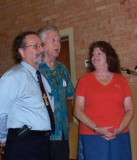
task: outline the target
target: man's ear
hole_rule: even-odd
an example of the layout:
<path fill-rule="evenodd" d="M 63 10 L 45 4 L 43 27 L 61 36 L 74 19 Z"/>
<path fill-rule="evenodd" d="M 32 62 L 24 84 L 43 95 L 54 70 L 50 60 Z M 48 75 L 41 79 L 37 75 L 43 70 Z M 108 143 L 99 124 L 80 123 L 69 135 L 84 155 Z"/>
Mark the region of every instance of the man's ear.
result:
<path fill-rule="evenodd" d="M 21 55 L 22 59 L 24 56 L 24 49 L 23 48 L 19 48 L 18 51 Z"/>

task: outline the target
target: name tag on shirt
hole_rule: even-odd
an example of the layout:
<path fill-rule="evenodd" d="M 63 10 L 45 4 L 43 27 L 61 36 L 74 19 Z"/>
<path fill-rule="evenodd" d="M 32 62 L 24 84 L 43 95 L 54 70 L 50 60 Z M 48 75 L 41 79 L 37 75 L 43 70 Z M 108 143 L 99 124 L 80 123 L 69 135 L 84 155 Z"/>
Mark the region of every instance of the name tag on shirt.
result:
<path fill-rule="evenodd" d="M 63 87 L 66 87 L 67 85 L 66 81 L 63 79 Z"/>

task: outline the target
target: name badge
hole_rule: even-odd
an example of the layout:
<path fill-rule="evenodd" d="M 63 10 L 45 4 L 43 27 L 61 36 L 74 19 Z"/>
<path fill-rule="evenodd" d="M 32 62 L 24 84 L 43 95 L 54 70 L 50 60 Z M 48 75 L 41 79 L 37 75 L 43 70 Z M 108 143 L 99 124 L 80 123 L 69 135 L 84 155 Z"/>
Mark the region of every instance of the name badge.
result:
<path fill-rule="evenodd" d="M 66 81 L 63 79 L 63 87 L 66 87 L 67 85 Z"/>

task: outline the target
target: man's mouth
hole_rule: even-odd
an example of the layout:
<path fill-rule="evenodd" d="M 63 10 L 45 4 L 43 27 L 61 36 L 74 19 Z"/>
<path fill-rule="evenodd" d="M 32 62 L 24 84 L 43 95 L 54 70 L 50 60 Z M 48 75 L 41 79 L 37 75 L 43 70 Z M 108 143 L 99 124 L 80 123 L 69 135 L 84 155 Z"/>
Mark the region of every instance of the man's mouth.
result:
<path fill-rule="evenodd" d="M 40 57 L 43 58 L 45 57 L 45 52 L 43 51 L 36 54 L 36 59 Z"/>
<path fill-rule="evenodd" d="M 55 49 L 56 53 L 57 52 L 61 51 L 59 49 Z"/>

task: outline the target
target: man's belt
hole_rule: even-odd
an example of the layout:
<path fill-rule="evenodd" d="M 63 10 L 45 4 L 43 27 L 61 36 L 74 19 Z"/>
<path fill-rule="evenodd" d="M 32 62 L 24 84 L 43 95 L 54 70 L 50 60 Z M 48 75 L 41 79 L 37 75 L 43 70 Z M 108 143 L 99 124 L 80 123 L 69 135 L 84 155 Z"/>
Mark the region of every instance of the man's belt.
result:
<path fill-rule="evenodd" d="M 34 136 L 50 136 L 52 132 L 51 131 L 51 130 L 44 131 L 36 130 L 29 130 L 29 133 L 28 131 L 27 135 Z M 8 131 L 9 135 L 11 132 L 11 134 L 15 134 L 19 135 L 19 133 L 21 129 L 22 128 L 10 128 Z"/>

